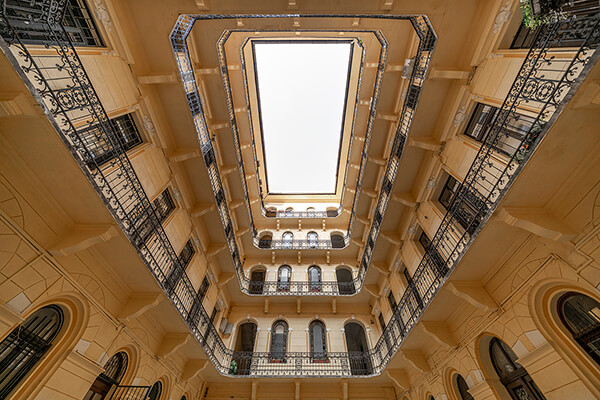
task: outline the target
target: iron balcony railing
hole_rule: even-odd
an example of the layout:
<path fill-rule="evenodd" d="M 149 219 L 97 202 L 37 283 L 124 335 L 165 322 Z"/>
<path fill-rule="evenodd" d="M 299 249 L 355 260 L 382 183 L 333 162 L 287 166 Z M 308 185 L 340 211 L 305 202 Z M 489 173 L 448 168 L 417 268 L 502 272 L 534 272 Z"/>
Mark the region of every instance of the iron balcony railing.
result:
<path fill-rule="evenodd" d="M 254 245 L 257 246 L 257 236 L 247 183 L 245 177 L 245 167 L 240 144 L 237 117 L 235 112 L 227 62 L 224 46 L 231 33 L 230 29 L 226 30 L 217 42 L 217 49 L 229 116 L 234 142 L 243 192 Z M 259 192 L 261 212 L 265 217 L 294 218 L 320 218 L 335 217 L 339 215 L 342 209 L 341 205 L 335 210 L 322 212 L 312 211 L 283 211 L 273 212 L 265 209 L 263 199 L 262 187 L 257 180 L 257 188 Z M 388 49 L 388 44 L 380 31 L 371 31 L 377 38 L 381 45 L 378 67 L 370 107 L 375 110 L 378 101 Z M 368 118 L 365 141 L 361 155 L 362 159 L 366 157 L 370 141 L 370 136 L 375 118 L 375 113 L 371 113 Z M 248 81 L 245 62 L 245 58 L 241 55 L 241 62 L 246 104 L 250 104 L 250 96 L 247 83 Z M 353 224 L 352 214 L 348 224 L 348 229 L 343 242 L 343 246 L 329 245 L 329 249 L 342 249 L 349 245 Z M 359 70 L 359 88 L 361 86 L 366 52 L 361 40 L 357 44 L 362 50 Z M 353 205 L 358 202 L 363 174 L 359 172 L 357 183 L 357 189 L 354 194 Z M 354 121 L 353 121 L 348 152 L 351 153 L 354 133 Z M 256 156 L 256 142 L 251 131 L 250 137 L 253 152 Z M 281 241 L 273 239 L 271 249 L 280 249 Z M 359 103 L 359 89 L 354 100 L 355 114 Z M 250 130 L 253 130 L 252 113 L 248 113 Z M 345 164 L 344 180 L 348 175 L 349 163 Z M 258 171 L 258 163 L 255 156 L 254 166 Z M 360 169 L 364 169 L 365 163 L 361 159 Z M 242 50 L 249 39 L 243 41 Z M 293 244 L 292 249 L 302 249 Z M 343 202 L 344 192 L 339 203 Z M 320 30 L 324 33 L 329 30 Z M 352 206 L 355 212 L 356 207 Z"/>
<path fill-rule="evenodd" d="M 373 376 L 381 374 L 445 281 L 452 272 L 539 143 L 598 58 L 597 45 L 600 38 L 600 14 L 570 19 L 543 28 L 538 33 L 528 54 L 488 135 L 435 236 L 413 277 L 414 288 L 405 292 L 377 343 L 369 351 L 361 353 L 314 353 L 306 352 L 281 354 L 237 352 L 225 346 L 185 271 L 174 288 L 166 284 L 168 271 L 179 266 L 180 261 L 161 225 L 159 219 L 145 194 L 121 144 L 114 139 L 113 129 L 67 34 L 60 24 L 62 10 L 49 6 L 49 1 L 34 4 L 44 8 L 36 22 L 45 26 L 50 39 L 46 46 L 57 52 L 53 59 L 46 55 L 32 55 L 20 40 L 5 13 L 7 2 L 0 13 L 0 48 L 22 77 L 46 113 L 50 121 L 124 232 L 220 374 L 232 376 L 275 377 L 336 377 Z M 503 141 L 506 120 L 523 103 L 537 110 L 536 122 L 524 138 L 518 150 L 505 165 L 494 163 L 492 158 Z M 88 149 L 80 137 L 86 126 L 76 127 L 73 120 L 88 121 L 87 126 L 98 125 L 117 155 L 110 163 L 110 168 L 88 165 Z M 473 204 L 481 218 L 472 219 L 475 229 L 460 228 L 455 210 L 469 197 L 468 191 L 478 194 L 480 200 Z M 131 212 L 143 209 L 154 232 L 144 243 L 135 240 L 136 228 L 131 219 Z M 547 52 L 559 41 L 577 39 L 580 46 L 561 57 Z M 197 16 L 181 15 L 174 31 L 175 35 L 184 35 Z M 394 146 L 397 156 L 404 142 L 402 138 Z M 195 116 L 195 122 L 205 127 L 205 122 Z M 222 197 L 217 196 L 217 205 L 223 206 Z M 222 18 L 204 14 L 201 18 Z M 80 107 L 71 107 L 75 98 Z M 240 16 L 226 16 L 235 19 Z"/>
<path fill-rule="evenodd" d="M 249 294 L 262 295 L 266 293 L 272 296 L 283 296 L 291 294 L 297 296 L 301 295 L 306 296 L 311 296 L 326 294 L 331 296 L 346 295 L 351 295 L 355 293 L 357 283 L 354 281 L 345 282 L 329 281 L 320 282 L 316 281 L 291 281 L 287 282 L 269 281 L 263 281 L 249 280 L 245 283 L 249 288 Z"/>
<path fill-rule="evenodd" d="M 392 190 L 407 134 L 413 119 L 421 89 L 424 84 L 436 37 L 427 19 L 422 16 L 376 15 L 326 15 L 310 14 L 301 18 L 367 18 L 409 21 L 417 33 L 419 40 L 414 67 L 409 80 L 408 87 L 399 121 L 396 130 L 392 150 L 389 156 L 385 175 L 380 190 L 375 214 L 370 224 L 368 237 L 358 264 L 357 291 L 361 290 Z M 232 227 L 232 222 L 211 139 L 195 77 L 192 63 L 186 41 L 194 24 L 198 21 L 239 18 L 287 18 L 291 15 L 219 15 L 205 16 L 190 15 L 179 19 L 171 34 L 171 42 L 184 90 L 196 129 L 198 138 L 215 198 L 237 277 L 242 291 L 249 294 L 248 281 L 244 273 L 237 240 Z M 227 103 L 244 193 L 248 195 L 241 153 L 232 97 L 227 95 Z M 372 126 L 372 122 L 376 115 L 376 101 L 372 101 L 369 112 L 367 130 L 357 181 L 357 194 L 360 190 L 367 158 Z M 374 87 L 374 98 L 377 98 L 381 88 L 381 79 L 387 54 L 387 43 L 380 33 L 378 37 L 382 45 L 378 67 L 376 83 Z M 343 248 L 349 244 L 358 205 L 358 196 L 354 196 L 349 225 L 349 230 L 344 238 L 344 247 L 332 243 L 330 248 Z M 260 248 L 260 239 L 256 237 L 252 214 L 247 201 L 246 203 L 254 245 Z M 286 249 L 288 245 L 283 241 L 270 241 L 271 247 Z M 226 94 L 230 93 L 229 80 L 223 79 Z M 222 65 L 222 74 L 226 77 L 228 73 L 227 68 Z M 219 40 L 220 44 L 227 36 L 227 32 Z M 222 45 L 217 45 L 218 51 L 223 52 Z M 219 56 L 221 60 L 225 60 L 224 54 Z M 322 296 L 334 293 L 322 292 Z M 292 250 L 296 248 L 292 241 Z"/>
<path fill-rule="evenodd" d="M 150 398 L 148 397 L 151 387 L 149 386 L 133 386 L 119 385 L 115 387 L 115 388 L 109 400 L 145 400 Z"/>

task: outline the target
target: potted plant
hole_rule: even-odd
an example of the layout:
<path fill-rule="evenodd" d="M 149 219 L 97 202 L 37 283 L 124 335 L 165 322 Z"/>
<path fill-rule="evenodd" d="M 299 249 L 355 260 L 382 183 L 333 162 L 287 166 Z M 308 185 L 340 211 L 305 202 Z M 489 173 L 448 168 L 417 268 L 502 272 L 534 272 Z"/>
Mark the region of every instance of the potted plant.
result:
<path fill-rule="evenodd" d="M 563 5 L 567 4 L 570 0 L 521 0 L 521 9 L 523 13 L 523 22 L 525 26 L 533 30 L 543 24 L 547 24 L 556 22 L 564 19 L 568 16 L 562 9 Z"/>

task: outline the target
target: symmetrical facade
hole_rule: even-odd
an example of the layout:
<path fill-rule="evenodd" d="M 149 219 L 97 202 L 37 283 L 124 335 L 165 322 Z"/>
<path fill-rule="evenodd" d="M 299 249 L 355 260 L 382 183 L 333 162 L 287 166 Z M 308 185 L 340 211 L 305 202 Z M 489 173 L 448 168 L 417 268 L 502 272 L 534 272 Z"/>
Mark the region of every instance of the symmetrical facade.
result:
<path fill-rule="evenodd" d="M 425 1 L 411 5 L 395 1 L 310 4 L 291 0 L 284 4 L 192 1 L 161 3 L 70 0 L 4 1 L 0 14 L 0 227 L 0 399 L 17 399 L 401 399 L 594 399 L 600 397 L 600 336 L 599 175 L 598 140 L 600 7 L 597 1 L 575 0 L 566 5 L 563 18 L 533 30 L 523 26 L 519 2 L 461 0 Z M 291 131 L 304 120 L 315 120 L 302 129 L 321 129 L 329 118 L 302 114 L 302 106 L 285 104 L 269 115 L 264 64 L 255 49 L 275 44 L 295 49 L 327 45 L 347 48 L 337 136 L 331 190 L 293 191 L 276 190 L 275 177 L 306 176 L 315 181 L 327 172 L 309 150 L 324 144 Z M 285 91 L 297 76 L 275 86 L 292 100 L 300 96 Z M 273 147 L 290 161 L 274 169 Z M 268 117 L 286 116 L 272 136 Z"/>

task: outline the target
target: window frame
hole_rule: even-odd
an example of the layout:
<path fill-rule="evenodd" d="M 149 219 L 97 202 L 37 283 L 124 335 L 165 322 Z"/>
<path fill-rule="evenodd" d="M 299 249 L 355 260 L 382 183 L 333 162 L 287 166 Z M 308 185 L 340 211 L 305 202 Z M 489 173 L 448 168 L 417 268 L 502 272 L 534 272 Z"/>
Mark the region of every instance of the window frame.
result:
<path fill-rule="evenodd" d="M 269 362 L 274 363 L 283 363 L 287 362 L 287 355 L 288 339 L 289 327 L 286 321 L 281 319 L 276 321 L 272 324 L 271 331 L 271 338 L 269 352 Z M 279 326 L 283 326 L 282 341 L 282 350 L 278 351 L 277 349 L 273 349 L 276 343 L 276 337 L 277 333 L 276 330 Z"/>
<path fill-rule="evenodd" d="M 309 336 L 310 354 L 311 362 L 316 363 L 328 363 L 329 361 L 327 354 L 327 334 L 326 325 L 320 320 L 313 320 L 309 325 Z M 319 325 L 322 329 L 321 346 L 323 351 L 319 352 L 315 352 L 315 337 L 314 328 Z"/>

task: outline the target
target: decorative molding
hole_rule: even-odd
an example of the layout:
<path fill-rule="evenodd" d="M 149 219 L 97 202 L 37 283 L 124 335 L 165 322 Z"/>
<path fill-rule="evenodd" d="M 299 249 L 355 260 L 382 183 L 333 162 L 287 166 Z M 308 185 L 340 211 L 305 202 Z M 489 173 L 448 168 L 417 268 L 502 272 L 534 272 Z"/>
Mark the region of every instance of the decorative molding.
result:
<path fill-rule="evenodd" d="M 511 0 L 508 0 L 504 6 L 499 11 L 495 19 L 494 23 L 492 27 L 492 31 L 495 35 L 501 30 L 502 26 L 508 22 L 512 14 L 511 9 Z"/>
<path fill-rule="evenodd" d="M 101 21 L 105 28 L 108 32 L 111 32 L 112 28 L 112 24 L 110 16 L 104 4 L 102 4 L 100 0 L 96 0 L 94 4 L 95 8 L 95 13 L 98 20 Z"/>
<path fill-rule="evenodd" d="M 453 123 L 454 127 L 457 127 L 465 120 L 466 116 L 466 106 L 463 105 L 456 113 L 454 119 Z"/>
<path fill-rule="evenodd" d="M 150 117 L 144 114 L 142 118 L 143 122 L 143 126 L 146 132 L 148 132 L 150 135 L 155 136 L 156 131 L 155 126 Z"/>

